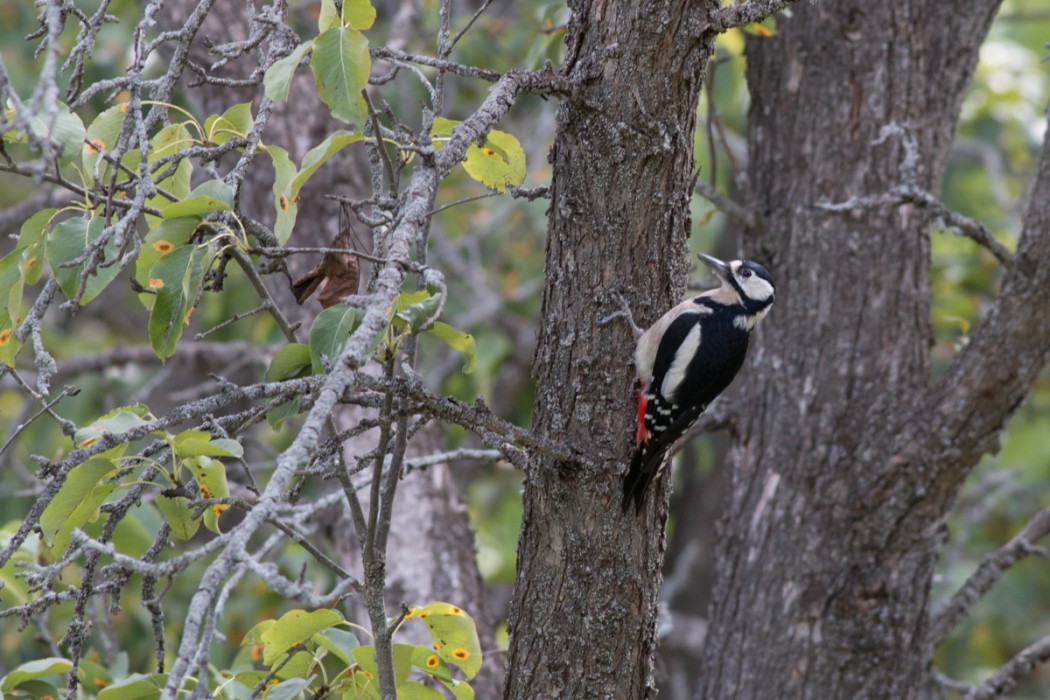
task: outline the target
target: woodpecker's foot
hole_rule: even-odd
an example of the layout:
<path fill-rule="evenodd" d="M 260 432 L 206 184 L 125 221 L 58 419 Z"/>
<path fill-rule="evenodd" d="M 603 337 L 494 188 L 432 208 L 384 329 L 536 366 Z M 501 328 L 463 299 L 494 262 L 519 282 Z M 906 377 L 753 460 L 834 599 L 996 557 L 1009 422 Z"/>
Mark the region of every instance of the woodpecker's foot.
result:
<path fill-rule="evenodd" d="M 632 312 L 626 300 L 617 288 L 612 287 L 605 290 L 607 297 L 614 303 L 620 307 L 618 311 L 602 318 L 598 321 L 598 325 L 603 326 L 620 317 L 624 318 L 631 328 L 636 341 L 641 336 L 643 332 L 634 321 Z"/>

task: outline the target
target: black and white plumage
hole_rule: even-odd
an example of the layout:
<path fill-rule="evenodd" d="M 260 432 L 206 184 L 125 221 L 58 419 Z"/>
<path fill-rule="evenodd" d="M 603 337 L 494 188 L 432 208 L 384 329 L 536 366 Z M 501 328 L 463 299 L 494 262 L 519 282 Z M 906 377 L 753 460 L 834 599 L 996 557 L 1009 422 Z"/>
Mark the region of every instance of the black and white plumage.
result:
<path fill-rule="evenodd" d="M 637 513 L 641 511 L 650 485 L 668 461 L 671 447 L 716 397 L 728 387 L 744 362 L 751 332 L 768 312 L 775 300 L 774 284 L 768 270 L 754 262 L 737 260 L 728 263 L 700 253 L 700 258 L 717 276 L 722 285 L 674 307 L 638 338 L 635 353 L 637 375 L 642 384 L 639 401 L 635 452 L 624 480 L 622 508 L 626 513 L 633 501 Z"/>

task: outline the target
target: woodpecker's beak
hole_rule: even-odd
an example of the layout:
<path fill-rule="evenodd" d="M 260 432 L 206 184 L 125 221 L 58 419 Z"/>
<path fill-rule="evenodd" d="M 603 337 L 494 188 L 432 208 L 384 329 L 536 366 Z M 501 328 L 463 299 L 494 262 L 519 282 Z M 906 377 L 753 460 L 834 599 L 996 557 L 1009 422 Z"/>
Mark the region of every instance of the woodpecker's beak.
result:
<path fill-rule="evenodd" d="M 723 283 L 728 283 L 731 276 L 731 269 L 728 263 L 702 253 L 697 253 L 698 257 Z"/>

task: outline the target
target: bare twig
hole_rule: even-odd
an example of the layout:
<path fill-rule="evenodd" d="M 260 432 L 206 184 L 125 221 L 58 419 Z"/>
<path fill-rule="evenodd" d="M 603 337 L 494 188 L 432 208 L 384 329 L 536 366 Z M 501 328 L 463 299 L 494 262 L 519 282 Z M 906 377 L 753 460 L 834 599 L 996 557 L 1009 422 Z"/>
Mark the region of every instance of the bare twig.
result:
<path fill-rule="evenodd" d="M 1003 665 L 981 684 L 969 692 L 966 696 L 966 700 L 991 700 L 1000 696 L 1015 685 L 1023 675 L 1028 673 L 1037 666 L 1050 660 L 1050 634 L 1024 649 Z"/>
<path fill-rule="evenodd" d="M 941 223 L 943 228 L 956 234 L 969 238 L 985 248 L 1000 261 L 1005 268 L 1010 269 L 1014 266 L 1014 256 L 1006 247 L 997 241 L 992 233 L 981 223 L 951 210 L 932 194 L 919 187 L 905 184 L 895 187 L 885 194 L 863 197 L 852 197 L 844 202 L 836 203 L 822 202 L 817 204 L 818 208 L 834 212 L 846 212 L 857 209 L 891 207 L 906 204 L 915 204 L 929 210 Z"/>
<path fill-rule="evenodd" d="M 1018 534 L 995 552 L 984 559 L 975 571 L 944 607 L 934 613 L 932 617 L 927 638 L 928 643 L 931 648 L 944 640 L 955 626 L 962 620 L 977 601 L 992 588 L 1010 567 L 1031 554 L 1042 552 L 1033 544 L 1050 533 L 1050 508 L 1045 508 L 1037 513 Z"/>
<path fill-rule="evenodd" d="M 750 228 L 755 228 L 758 223 L 758 219 L 754 211 L 736 202 L 719 192 L 717 188 L 697 178 L 694 185 L 694 190 L 706 199 L 720 211 Z"/>

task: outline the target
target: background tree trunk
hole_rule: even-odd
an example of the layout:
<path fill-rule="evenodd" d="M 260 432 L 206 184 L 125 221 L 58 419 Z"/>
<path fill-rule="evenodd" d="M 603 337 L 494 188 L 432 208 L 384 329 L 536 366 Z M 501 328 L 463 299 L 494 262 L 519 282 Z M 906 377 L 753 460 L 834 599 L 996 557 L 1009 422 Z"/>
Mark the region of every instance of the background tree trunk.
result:
<path fill-rule="evenodd" d="M 717 2 L 573 2 L 564 74 L 583 83 L 586 103 L 566 103 L 559 112 L 559 127 L 552 156 L 554 179 L 549 219 L 542 329 L 533 368 L 538 387 L 533 421 L 537 430 L 574 444 L 596 465 L 561 464 L 538 458 L 527 472 L 516 587 L 509 618 L 510 641 L 506 698 L 644 698 L 650 678 L 666 514 L 666 478 L 642 517 L 620 512 L 620 478 L 631 438 L 634 400 L 631 333 L 622 321 L 599 327 L 598 320 L 616 310 L 604 291 L 617 286 L 631 303 L 639 323 L 651 323 L 681 294 L 688 266 L 686 251 L 696 102 L 715 34 L 707 32 L 707 15 Z"/>
<path fill-rule="evenodd" d="M 1028 386 L 1045 359 L 1044 330 L 1033 333 L 1031 355 L 1015 359 L 1004 344 L 974 364 L 1007 363 L 1006 381 L 978 383 L 966 365 L 978 352 L 967 347 L 942 382 L 932 389 L 927 355 L 932 342 L 927 271 L 930 255 L 930 214 L 912 203 L 829 212 L 818 204 L 884 193 L 905 183 L 938 193 L 963 97 L 998 1 L 986 0 L 962 8 L 928 0 L 890 3 L 843 2 L 797 5 L 791 18 L 780 18 L 777 36 L 749 43 L 748 76 L 751 95 L 749 172 L 765 234 L 751 231 L 744 238 L 748 254 L 772 265 L 779 298 L 745 369 L 744 405 L 749 406 L 730 457 L 733 481 L 718 553 L 719 579 L 711 608 L 701 698 L 916 698 L 929 665 L 927 638 L 930 587 L 946 514 L 966 473 L 990 447 L 1015 403 L 1016 385 Z M 982 420 L 964 422 L 969 409 L 985 414 Z"/>

